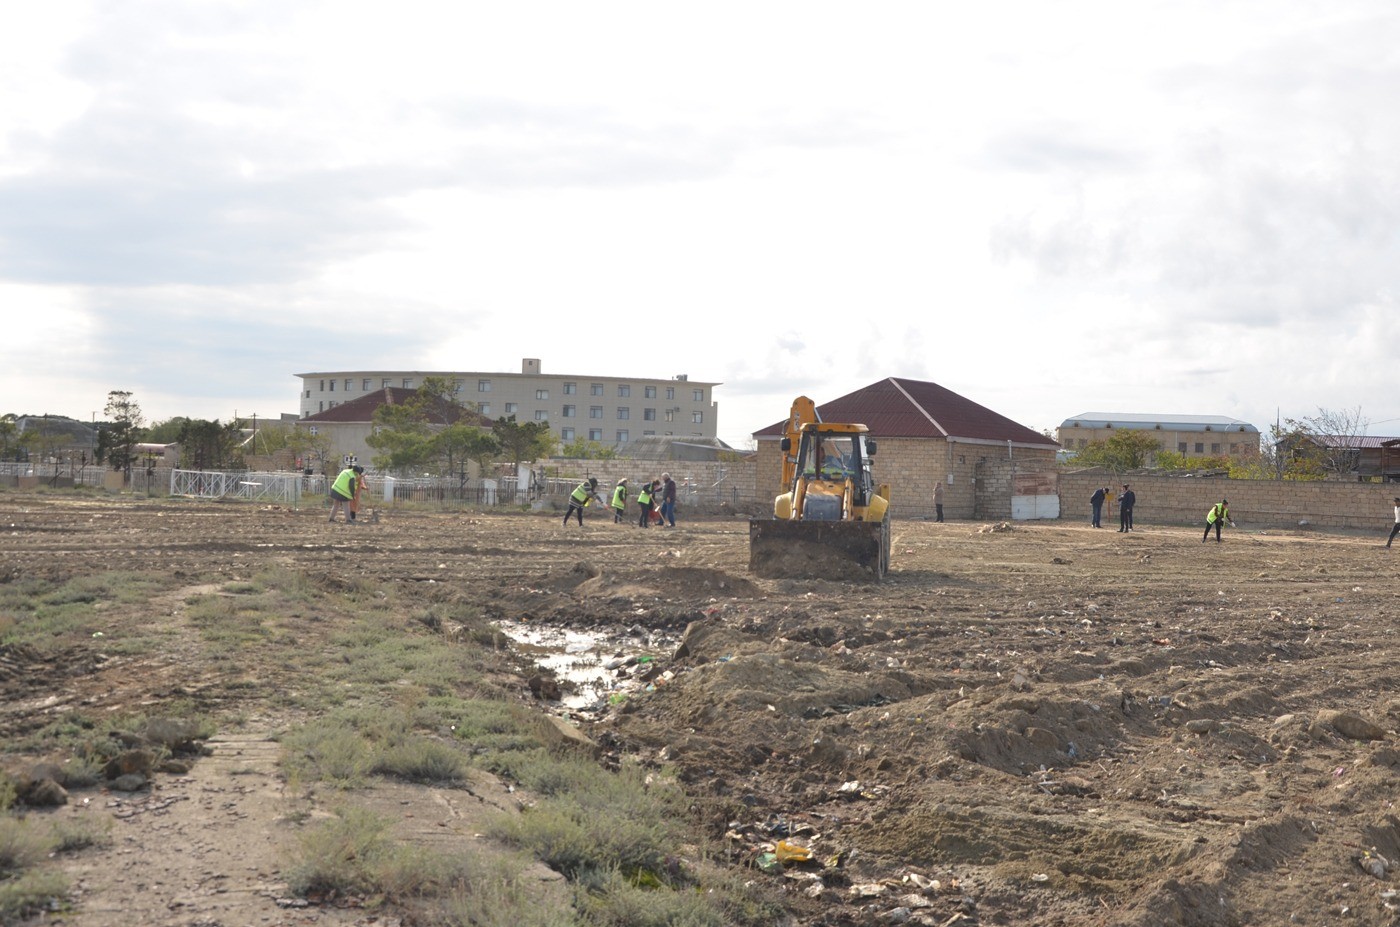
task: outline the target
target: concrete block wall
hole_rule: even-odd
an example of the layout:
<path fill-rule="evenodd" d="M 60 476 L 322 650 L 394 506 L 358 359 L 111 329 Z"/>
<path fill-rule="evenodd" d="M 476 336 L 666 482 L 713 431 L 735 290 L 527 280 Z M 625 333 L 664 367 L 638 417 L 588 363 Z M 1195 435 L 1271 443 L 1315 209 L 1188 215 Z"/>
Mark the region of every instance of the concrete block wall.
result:
<path fill-rule="evenodd" d="M 1198 524 L 1204 527 L 1206 510 L 1223 498 L 1228 498 L 1232 518 L 1243 528 L 1294 528 L 1304 519 L 1311 527 L 1387 531 L 1393 522 L 1393 499 L 1400 494 L 1400 485 L 1361 482 L 1244 480 L 1156 476 L 1135 474 L 1125 477 L 1094 469 L 1060 474 L 1061 520 L 1089 520 L 1089 498 L 1097 486 L 1112 486 L 1118 493 L 1123 482 L 1128 482 L 1136 493 L 1135 522 L 1146 524 Z M 1117 508 L 1104 514 L 1105 524 L 1117 522 Z"/>

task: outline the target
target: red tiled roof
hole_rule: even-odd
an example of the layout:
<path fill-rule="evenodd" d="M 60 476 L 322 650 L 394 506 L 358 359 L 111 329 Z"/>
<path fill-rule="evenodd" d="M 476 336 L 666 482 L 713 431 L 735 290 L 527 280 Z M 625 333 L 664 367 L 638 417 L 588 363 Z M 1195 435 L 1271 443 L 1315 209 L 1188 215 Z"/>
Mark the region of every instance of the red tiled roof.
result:
<path fill-rule="evenodd" d="M 1056 449 L 1059 445 L 1054 440 L 932 382 L 887 378 L 862 389 L 818 406 L 818 413 L 824 421 L 864 423 L 875 438 L 913 437 L 946 438 L 1042 446 Z M 785 419 L 754 433 L 758 438 L 781 436 L 787 426 Z"/>
<path fill-rule="evenodd" d="M 384 405 L 401 405 L 419 393 L 417 389 L 387 387 L 305 417 L 302 421 L 313 423 L 367 423 L 373 421 L 374 412 Z M 489 429 L 493 421 L 486 416 L 451 401 L 446 401 L 439 411 L 439 424 L 466 424 Z"/>

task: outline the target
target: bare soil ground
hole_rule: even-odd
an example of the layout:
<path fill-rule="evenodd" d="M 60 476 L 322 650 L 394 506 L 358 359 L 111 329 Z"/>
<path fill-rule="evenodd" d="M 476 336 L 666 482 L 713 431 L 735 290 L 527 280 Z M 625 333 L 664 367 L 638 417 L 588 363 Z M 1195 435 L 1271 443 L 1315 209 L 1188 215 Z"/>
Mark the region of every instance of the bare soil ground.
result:
<path fill-rule="evenodd" d="M 1226 530 L 1224 544 L 1202 543 L 1199 528 L 1142 526 L 1130 535 L 1078 524 L 895 523 L 891 574 L 883 584 L 759 579 L 748 574 L 745 520 L 692 520 L 675 529 L 641 530 L 602 519 L 561 527 L 560 516 L 386 512 L 377 524 L 327 525 L 323 511 L 6 492 L 0 496 L 0 582 L 128 570 L 179 579 L 177 591 L 93 614 L 93 638 L 0 652 L 0 736 L 14 737 L 70 712 L 158 711 L 166 702 L 196 703 L 227 728 L 188 774 L 159 776 L 146 794 L 78 790 L 56 814 L 113 816 L 116 840 L 62 861 L 79 885 L 73 909 L 46 921 L 67 924 L 394 924 L 398 915 L 325 906 L 289 907 L 279 854 L 291 810 L 317 813 L 316 799 L 285 794 L 266 736 L 295 721 L 270 710 L 266 695 L 280 684 L 278 665 L 211 666 L 181 627 L 182 590 L 239 579 L 270 565 L 474 602 L 488 617 L 624 633 L 637 627 L 685 631 L 682 645 L 657 662 L 668 674 L 603 711 L 574 718 L 612 755 L 632 754 L 675 770 L 693 797 L 699 825 L 730 848 L 732 862 L 784 891 L 796 924 L 1126 925 L 1394 924 L 1400 903 L 1400 818 L 1394 805 L 1400 780 L 1396 563 L 1379 524 L 1375 537 Z M 473 842 L 473 808 L 511 806 L 502 786 L 484 779 L 466 793 L 417 788 L 377 799 L 403 810 L 401 837 L 449 849 Z M 113 639 L 156 623 L 170 632 L 159 653 L 112 655 Z M 765 855 L 782 838 L 813 851 L 812 861 L 774 867 Z M 308 648 L 333 630 L 324 622 L 303 627 Z M 533 700 L 523 666 L 516 683 L 521 700 Z"/>

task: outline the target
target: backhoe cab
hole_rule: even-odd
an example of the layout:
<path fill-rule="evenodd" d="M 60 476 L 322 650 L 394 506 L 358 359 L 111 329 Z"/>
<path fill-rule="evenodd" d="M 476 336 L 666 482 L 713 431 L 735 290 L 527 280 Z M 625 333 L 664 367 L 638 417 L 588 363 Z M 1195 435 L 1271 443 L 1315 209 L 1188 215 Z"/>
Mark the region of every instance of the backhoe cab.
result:
<path fill-rule="evenodd" d="M 877 447 L 864 424 L 822 422 L 813 402 L 805 396 L 795 400 L 781 444 L 783 492 L 775 498 L 773 519 L 751 519 L 750 530 L 751 547 L 750 568 L 755 574 L 772 577 L 882 578 L 889 566 L 889 485 L 875 486 L 870 464 Z"/>

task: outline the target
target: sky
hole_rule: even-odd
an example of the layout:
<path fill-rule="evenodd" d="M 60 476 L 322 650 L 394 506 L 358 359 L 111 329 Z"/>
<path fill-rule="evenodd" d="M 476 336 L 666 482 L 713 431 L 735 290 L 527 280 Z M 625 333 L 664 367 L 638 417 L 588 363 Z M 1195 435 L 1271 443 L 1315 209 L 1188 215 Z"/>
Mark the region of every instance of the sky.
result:
<path fill-rule="evenodd" d="M 1400 343 L 1400 7 L 1391 0 L 881 2 L 558 3 L 554 2 L 46 2 L 9 5 L 0 41 L 0 412 L 101 418 L 109 390 L 130 391 L 149 421 L 296 413 L 300 372 L 366 369 L 519 372 L 521 357 L 541 358 L 544 373 L 715 381 L 720 438 L 747 447 L 752 432 L 782 419 L 798 394 L 825 402 L 890 376 L 933 381 L 1039 431 L 1087 411 L 1225 415 L 1265 429 L 1276 420 L 1358 408 L 1371 434 L 1400 435 L 1396 358 Z"/>

